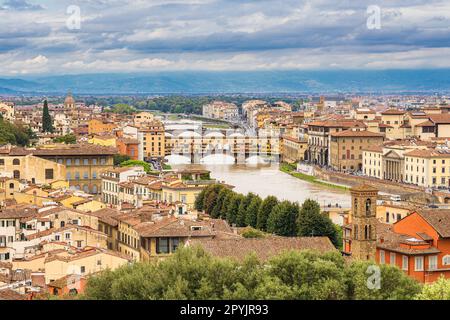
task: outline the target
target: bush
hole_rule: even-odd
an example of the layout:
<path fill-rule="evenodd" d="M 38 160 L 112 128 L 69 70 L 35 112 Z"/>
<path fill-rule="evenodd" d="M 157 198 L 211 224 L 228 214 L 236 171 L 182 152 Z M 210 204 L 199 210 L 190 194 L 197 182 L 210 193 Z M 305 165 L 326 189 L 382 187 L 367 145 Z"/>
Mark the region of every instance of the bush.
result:
<path fill-rule="evenodd" d="M 245 238 L 262 238 L 266 236 L 267 235 L 263 232 L 259 230 L 255 229 L 251 227 L 245 227 L 241 233 L 241 235 Z"/>
<path fill-rule="evenodd" d="M 121 167 L 126 167 L 141 166 L 143 167 L 145 172 L 149 174 L 150 173 L 154 173 L 151 168 L 150 164 L 144 161 L 136 160 L 128 160 L 121 163 L 120 164 Z"/>

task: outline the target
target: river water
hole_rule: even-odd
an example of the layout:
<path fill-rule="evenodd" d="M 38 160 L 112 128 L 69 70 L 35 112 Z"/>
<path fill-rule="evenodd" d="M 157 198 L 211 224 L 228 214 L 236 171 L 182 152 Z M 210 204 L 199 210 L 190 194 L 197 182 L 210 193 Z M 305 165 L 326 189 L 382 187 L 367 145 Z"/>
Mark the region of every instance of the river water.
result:
<path fill-rule="evenodd" d="M 234 191 L 245 194 L 251 192 L 257 194 L 263 198 L 268 196 L 273 195 L 282 200 L 296 201 L 300 203 L 309 198 L 317 201 L 321 206 L 325 206 L 338 204 L 344 208 L 350 207 L 350 195 L 348 192 L 315 184 L 298 179 L 278 170 L 278 165 L 172 165 L 174 169 L 179 168 L 187 168 L 206 169 L 211 171 L 211 177 L 219 180 L 234 186 Z"/>

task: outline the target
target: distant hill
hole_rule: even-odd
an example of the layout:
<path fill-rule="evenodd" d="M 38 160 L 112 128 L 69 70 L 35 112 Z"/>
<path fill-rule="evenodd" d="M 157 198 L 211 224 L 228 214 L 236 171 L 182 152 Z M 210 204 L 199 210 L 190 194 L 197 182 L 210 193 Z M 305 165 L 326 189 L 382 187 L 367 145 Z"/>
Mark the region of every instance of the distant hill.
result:
<path fill-rule="evenodd" d="M 108 74 L 91 74 L 32 77 L 26 77 L 14 79 L 0 79 L 0 92 L 22 94 L 64 94 L 70 89 L 76 94 L 161 94 L 165 93 L 188 94 L 217 93 L 345 93 L 372 93 L 376 94 L 403 93 L 450 93 L 450 69 L 431 69 L 429 70 L 393 70 L 371 71 L 344 70 L 338 71 L 263 71 L 241 72 L 171 72 Z"/>

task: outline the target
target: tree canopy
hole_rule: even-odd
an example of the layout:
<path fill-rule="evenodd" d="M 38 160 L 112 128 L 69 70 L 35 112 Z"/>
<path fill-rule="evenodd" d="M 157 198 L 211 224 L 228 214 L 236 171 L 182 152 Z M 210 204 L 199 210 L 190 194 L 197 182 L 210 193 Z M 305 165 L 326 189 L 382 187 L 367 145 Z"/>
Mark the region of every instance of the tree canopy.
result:
<path fill-rule="evenodd" d="M 20 125 L 16 125 L 7 121 L 0 117 L 0 145 L 7 144 L 17 145 L 22 146 L 26 146 L 30 144 L 31 139 L 37 138 L 31 129 Z"/>
<path fill-rule="evenodd" d="M 196 299 L 218 299 L 222 300 L 237 299 L 303 299 L 310 300 L 327 299 L 331 300 L 344 299 L 413 299 L 420 291 L 420 285 L 397 268 L 389 265 L 380 266 L 380 276 L 382 280 L 379 288 L 368 289 L 367 283 L 369 263 L 346 262 L 338 252 L 322 254 L 310 251 L 286 251 L 263 262 L 257 259 L 255 255 L 250 255 L 240 262 L 226 258 L 213 257 L 198 246 L 180 248 L 171 256 L 159 262 L 154 261 L 123 266 L 113 271 L 107 270 L 89 277 L 85 294 L 79 298 L 107 300 L 122 299 L 127 300 Z"/>
<path fill-rule="evenodd" d="M 328 217 L 322 214 L 319 204 L 315 201 L 309 199 L 304 202 L 301 207 L 295 202 L 285 201 L 279 202 L 277 198 L 273 196 L 269 196 L 263 200 L 258 196 L 252 193 L 245 195 L 240 194 L 233 191 L 220 184 L 215 184 L 205 188 L 197 197 L 195 203 L 195 208 L 208 214 L 214 218 L 222 218 L 227 220 L 230 225 L 234 224 L 239 227 L 246 227 L 248 226 L 282 236 L 327 236 L 338 249 L 342 246 L 342 240 L 339 226 L 335 225 Z"/>

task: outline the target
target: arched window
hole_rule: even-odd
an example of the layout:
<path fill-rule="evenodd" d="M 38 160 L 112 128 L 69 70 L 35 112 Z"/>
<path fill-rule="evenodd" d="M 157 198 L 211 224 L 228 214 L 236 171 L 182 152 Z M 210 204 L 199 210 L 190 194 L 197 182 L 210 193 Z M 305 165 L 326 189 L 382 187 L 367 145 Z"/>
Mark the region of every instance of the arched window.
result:
<path fill-rule="evenodd" d="M 371 201 L 369 197 L 366 201 L 366 209 L 365 207 L 366 211 L 366 216 L 370 216 L 371 214 Z"/>
<path fill-rule="evenodd" d="M 13 173 L 13 178 L 16 179 L 20 179 L 20 171 L 18 170 L 14 170 Z"/>
<path fill-rule="evenodd" d="M 88 185 L 84 185 L 83 187 L 83 191 L 86 193 L 89 193 L 89 186 Z"/>
<path fill-rule="evenodd" d="M 354 239 L 357 240 L 358 238 L 358 225 L 355 225 L 354 228 Z"/>
<path fill-rule="evenodd" d="M 445 255 L 442 259 L 443 262 L 441 263 L 444 265 L 450 265 L 450 255 Z"/>
<path fill-rule="evenodd" d="M 369 236 L 370 231 L 369 230 L 370 226 L 366 225 L 365 227 L 364 234 L 365 240 L 369 239 L 369 238 L 370 234 Z"/>
<path fill-rule="evenodd" d="M 14 159 L 13 160 L 13 165 L 20 165 L 20 160 L 16 158 Z"/>
<path fill-rule="evenodd" d="M 78 293 L 77 289 L 73 288 L 69 290 L 69 295 L 74 296 L 78 294 Z"/>
<path fill-rule="evenodd" d="M 98 192 L 98 189 L 96 185 L 93 185 L 92 189 L 92 193 L 95 194 L 99 193 Z"/>

